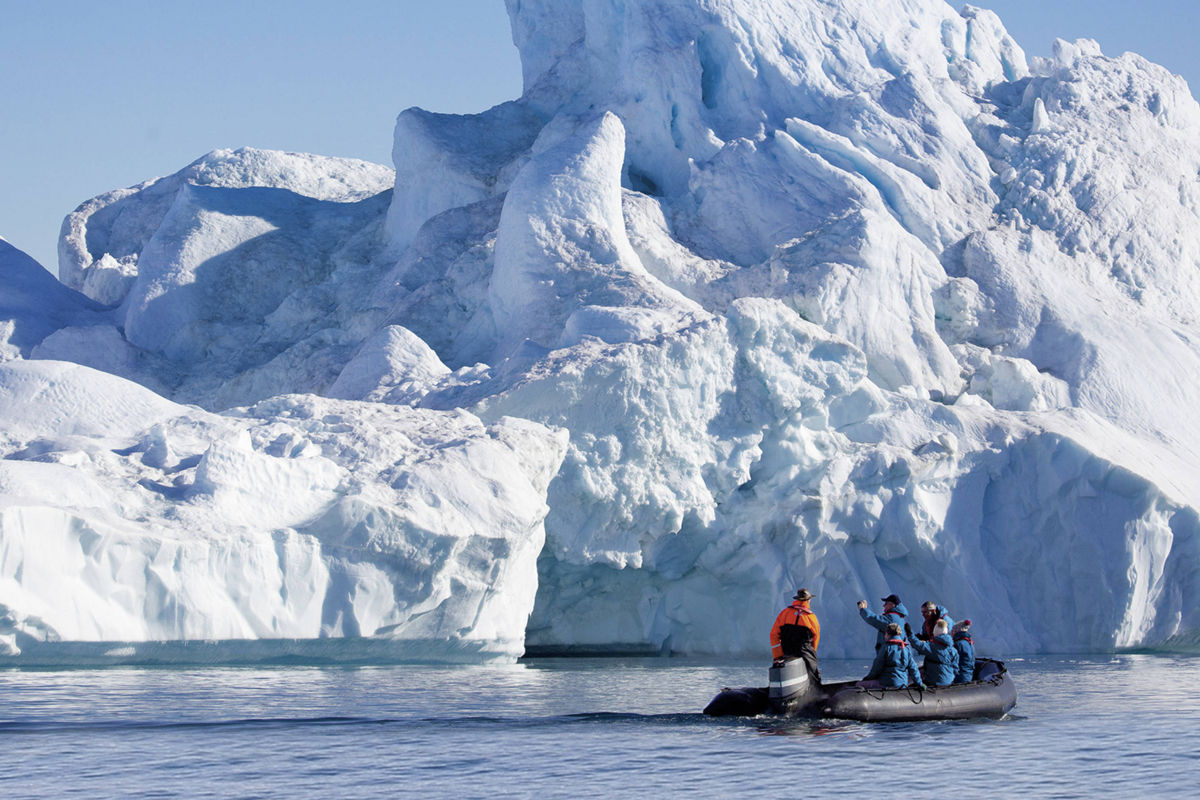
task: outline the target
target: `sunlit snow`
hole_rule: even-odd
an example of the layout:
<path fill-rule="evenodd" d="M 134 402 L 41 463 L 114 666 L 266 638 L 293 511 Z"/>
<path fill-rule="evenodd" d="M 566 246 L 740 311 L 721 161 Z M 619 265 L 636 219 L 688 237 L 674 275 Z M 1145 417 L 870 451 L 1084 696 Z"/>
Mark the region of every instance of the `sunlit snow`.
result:
<path fill-rule="evenodd" d="M 1193 412 L 1200 358 L 1200 109 L 1183 80 L 1133 54 L 1107 58 L 1092 41 L 1057 42 L 1050 57 L 1028 60 L 992 12 L 930 0 L 707 0 L 703 2 L 507 0 L 526 83 L 522 98 L 472 116 L 404 110 L 395 125 L 394 170 L 350 160 L 244 149 L 211 153 L 176 174 L 88 200 L 63 222 L 58 284 L 0 240 L 0 644 L 11 655 L 55 641 L 251 640 L 374 637 L 418 658 L 516 657 L 525 647 L 766 654 L 769 622 L 798 585 L 809 588 L 822 621 L 822 655 L 864 654 L 871 645 L 853 603 L 897 592 L 912 609 L 928 598 L 971 620 L 982 653 L 1195 646 L 1200 636 L 1200 425 Z"/>

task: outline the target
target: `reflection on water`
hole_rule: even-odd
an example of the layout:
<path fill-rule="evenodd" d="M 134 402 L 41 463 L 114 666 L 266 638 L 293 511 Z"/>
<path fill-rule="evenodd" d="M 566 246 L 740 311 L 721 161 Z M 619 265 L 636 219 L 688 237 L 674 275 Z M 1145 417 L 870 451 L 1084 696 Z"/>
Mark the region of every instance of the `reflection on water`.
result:
<path fill-rule="evenodd" d="M 731 791 L 779 793 L 781 778 L 808 798 L 871 794 L 921 792 L 953 781 L 955 796 L 1190 796 L 1199 765 L 1195 748 L 1200 705 L 1192 688 L 1200 658 L 1179 656 L 1123 655 L 1114 657 L 1043 657 L 1008 661 L 1020 696 L 1012 714 L 1001 720 L 877 724 L 814 720 L 706 718 L 698 711 L 723 687 L 765 685 L 766 664 L 675 659 L 546 659 L 511 665 L 447 667 L 430 666 L 139 668 L 0 671 L 0 796 L 6 798 L 85 797 L 398 797 L 450 793 L 461 797 L 696 794 L 709 797 Z M 823 662 L 822 671 L 832 679 L 862 675 L 867 662 Z"/>
<path fill-rule="evenodd" d="M 758 732 L 765 735 L 786 736 L 861 736 L 860 728 L 864 724 L 845 721 L 781 720 L 757 718 L 755 726 Z"/>

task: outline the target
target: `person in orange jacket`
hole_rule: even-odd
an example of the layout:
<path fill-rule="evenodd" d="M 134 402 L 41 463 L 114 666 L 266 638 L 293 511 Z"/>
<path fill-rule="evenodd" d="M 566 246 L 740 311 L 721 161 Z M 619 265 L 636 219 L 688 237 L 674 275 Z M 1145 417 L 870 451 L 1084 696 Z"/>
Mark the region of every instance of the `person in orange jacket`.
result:
<path fill-rule="evenodd" d="M 820 626 L 817 617 L 811 610 L 809 602 L 814 596 L 806 589 L 801 587 L 794 596 L 793 602 L 779 613 L 772 628 L 770 637 L 773 659 L 781 659 L 795 657 L 803 658 L 810 674 L 818 684 L 821 682 L 816 653 L 820 638 Z"/>

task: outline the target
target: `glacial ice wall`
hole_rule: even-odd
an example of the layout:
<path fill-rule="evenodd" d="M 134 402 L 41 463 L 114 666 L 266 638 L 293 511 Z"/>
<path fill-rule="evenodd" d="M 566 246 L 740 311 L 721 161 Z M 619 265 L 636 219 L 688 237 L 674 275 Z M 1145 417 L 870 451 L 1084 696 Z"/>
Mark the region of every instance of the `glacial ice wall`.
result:
<path fill-rule="evenodd" d="M 141 641 L 374 636 L 407 645 L 424 657 L 445 659 L 519 656 L 535 587 L 536 559 L 543 545 L 544 490 L 562 455 L 561 435 L 524 420 L 505 419 L 487 426 L 467 412 L 442 412 L 288 394 L 221 416 L 175 403 L 127 381 L 66 362 L 17 359 L 0 364 L 0 413 L 6 421 L 0 443 L 0 603 L 5 611 L 3 637 L 12 652 L 45 641 Z"/>
<path fill-rule="evenodd" d="M 1050 57 L 1027 60 L 992 12 L 930 0 L 828 1 L 507 0 L 526 85 L 521 98 L 473 116 L 402 111 L 394 133 L 395 171 L 343 160 L 256 151 L 217 151 L 174 175 L 86 202 L 64 222 L 60 277 L 89 297 L 39 284 L 32 301 L 3 305 L 0 389 L 43 360 L 72 361 L 119 377 L 59 365 L 40 379 L 70 396 L 133 396 L 125 439 L 57 430 L 87 405 L 70 401 L 31 438 L 4 429 L 6 471 L 68 463 L 114 496 L 114 462 L 152 512 L 123 516 L 121 556 L 90 543 L 114 504 L 83 515 L 24 476 L 5 499 L 6 610 L 13 636 L 126 639 L 389 636 L 511 655 L 523 647 L 763 654 L 773 615 L 800 584 L 816 593 L 824 655 L 864 654 L 870 643 L 853 603 L 897 591 L 912 608 L 929 598 L 974 621 L 984 653 L 1195 645 L 1200 634 L 1200 472 L 1192 462 L 1200 437 L 1190 406 L 1200 368 L 1195 314 L 1200 245 L 1200 108 L 1181 79 L 1133 54 L 1106 58 L 1092 42 L 1057 43 Z M 37 558 L 32 514 L 64 515 L 46 552 L 99 556 L 84 582 L 109 594 L 183 546 L 200 555 L 167 572 L 174 593 L 135 589 L 121 607 L 77 619 L 22 577 L 22 560 Z M 170 400 L 172 436 L 143 424 L 150 389 Z M 368 542 L 351 569 L 342 553 L 347 535 Z M 7 286 L 25 276 L 10 253 L 0 273 Z"/>

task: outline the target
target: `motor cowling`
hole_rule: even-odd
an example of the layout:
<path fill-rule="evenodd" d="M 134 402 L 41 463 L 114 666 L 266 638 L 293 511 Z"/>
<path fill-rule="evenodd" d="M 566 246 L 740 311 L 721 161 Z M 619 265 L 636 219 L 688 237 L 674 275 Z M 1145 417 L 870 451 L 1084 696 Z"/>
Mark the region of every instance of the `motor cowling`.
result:
<path fill-rule="evenodd" d="M 771 665 L 769 672 L 768 699 L 771 710 L 776 713 L 787 713 L 818 699 L 821 693 L 819 687 L 811 677 L 803 658 L 778 660 Z"/>

